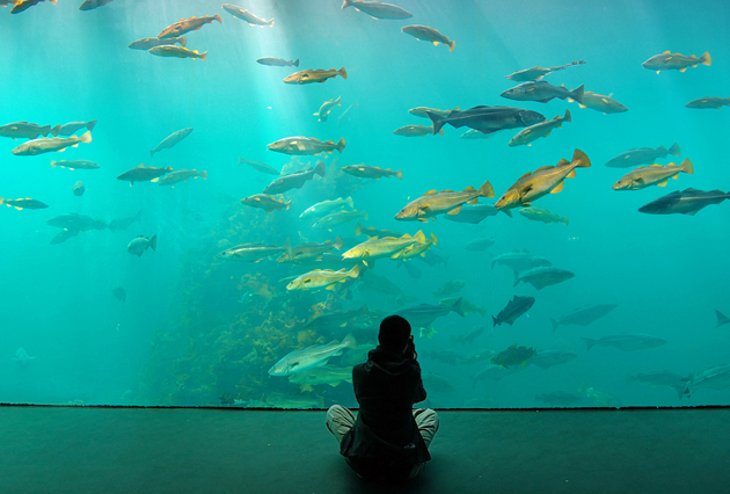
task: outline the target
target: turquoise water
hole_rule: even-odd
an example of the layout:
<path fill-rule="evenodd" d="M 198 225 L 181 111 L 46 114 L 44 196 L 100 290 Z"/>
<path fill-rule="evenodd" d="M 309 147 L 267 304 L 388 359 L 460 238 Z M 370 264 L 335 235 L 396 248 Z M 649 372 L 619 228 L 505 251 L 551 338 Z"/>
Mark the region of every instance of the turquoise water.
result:
<path fill-rule="evenodd" d="M 53 6 L 45 2 L 16 15 L 0 9 L 2 124 L 23 120 L 53 125 L 75 120 L 97 120 L 91 145 L 27 158 L 10 154 L 23 140 L 0 139 L 0 197 L 32 197 L 50 205 L 42 210 L 1 209 L 3 295 L 0 316 L 0 401 L 41 403 L 314 406 L 354 402 L 350 384 L 304 386 L 267 373 L 273 364 L 295 349 L 355 334 L 359 346 L 329 360 L 340 369 L 362 360 L 375 339 L 379 317 L 422 303 L 439 304 L 435 291 L 451 280 L 464 283 L 457 296 L 475 307 L 462 317 L 453 312 L 414 333 L 431 407 L 607 406 L 729 404 L 730 394 L 721 378 L 681 398 L 673 387 L 630 381 L 628 376 L 664 371 L 688 378 L 728 361 L 728 326 L 716 328 L 714 310 L 730 313 L 727 289 L 728 204 L 712 205 L 695 216 L 638 214 L 638 207 L 669 192 L 686 188 L 730 190 L 725 161 L 730 109 L 692 110 L 683 105 L 702 96 L 730 96 L 730 9 L 720 1 L 677 5 L 659 1 L 569 2 L 398 2 L 414 15 L 405 21 L 375 20 L 334 0 L 255 1 L 242 6 L 275 23 L 273 28 L 255 28 L 223 11 L 215 1 L 118 0 L 86 13 L 67 0 Z M 332 291 L 286 291 L 291 278 L 316 268 L 351 267 L 338 260 L 305 264 L 230 262 L 217 254 L 246 241 L 280 245 L 343 239 L 345 250 L 366 239 L 353 234 L 358 221 L 318 232 L 297 218 L 316 201 L 350 196 L 364 215 L 360 223 L 411 235 L 419 229 L 440 239 L 430 252 L 448 260 L 445 264 L 378 259 L 357 279 Z M 475 225 L 450 222 L 443 216 L 425 223 L 395 221 L 396 212 L 429 189 L 461 189 L 491 181 L 498 197 L 524 173 L 571 157 L 575 148 L 585 151 L 593 165 L 566 181 L 564 190 L 534 203 L 569 218 L 569 224 L 545 224 L 500 214 Z M 445 135 L 408 138 L 392 134 L 401 125 L 430 123 L 407 112 L 420 105 L 446 109 L 501 104 L 538 111 L 549 119 L 570 109 L 574 120 L 527 148 L 506 145 L 518 129 L 500 131 L 488 139 L 462 140 L 462 130 L 446 125 Z M 261 192 L 272 178 L 237 162 L 239 158 L 262 161 L 281 170 L 291 157 L 266 150 L 269 142 L 296 135 L 348 141 L 343 152 L 324 156 L 328 173 L 284 194 L 292 203 L 290 211 L 269 213 L 240 204 L 240 198 Z M 586 64 L 550 74 L 546 81 L 612 95 L 630 111 L 607 115 L 558 99 L 545 103 L 512 101 L 499 96 L 514 84 L 504 76 L 522 68 L 563 64 L 584 59 Z M 638 191 L 616 192 L 610 186 L 629 170 L 606 168 L 605 161 L 630 148 L 673 145 L 695 164 L 695 174 Z M 127 45 L 187 16 L 218 13 L 224 19 L 187 34 L 189 48 L 209 51 L 206 61 L 156 57 Z M 494 256 L 524 248 L 575 274 L 573 279 L 539 290 L 515 281 L 508 268 L 490 265 Z M 171 188 L 149 183 L 126 184 L 115 177 L 140 163 L 208 171 L 208 180 L 191 180 Z M 490 359 L 513 344 L 576 354 L 569 362 L 546 369 L 525 362 L 504 373 Z M 58 245 L 49 243 L 59 231 L 46 221 L 71 212 L 105 221 L 140 216 L 127 229 L 86 231 Z M 640 64 L 663 50 L 688 54 L 712 53 L 713 66 L 656 74 Z M 588 350 L 583 340 L 625 333 L 653 335 L 667 341 L 661 346 L 631 352 L 601 345 Z M 616 303 L 616 310 L 586 326 L 564 326 L 553 332 L 550 321 L 580 306 Z M 366 308 L 369 314 L 336 329 L 305 328 L 317 303 L 330 312 Z M 294 70 L 343 67 L 350 76 L 302 87 L 280 82 Z M 400 32 L 408 23 L 430 24 L 457 42 L 453 53 Z M 512 325 L 492 326 L 491 318 L 515 295 L 535 297 L 535 305 Z M 361 163 L 403 171 L 403 179 L 358 180 L 339 171 L 342 166 Z M 149 151 L 171 132 L 188 127 L 195 131 L 176 146 L 150 157 Z M 128 243 L 139 235 L 158 235 L 157 249 L 136 257 L 127 252 Z M 60 158 L 98 161 L 101 169 L 73 171 L 48 166 Z M 340 96 L 343 102 L 323 124 L 312 116 L 323 101 Z M 255 63 L 263 55 L 301 60 L 300 68 L 268 67 Z M 470 241 L 487 238 L 495 240 L 486 250 L 467 250 Z M 76 198 L 70 189 L 77 180 L 85 182 L 86 194 Z M 318 161 L 306 156 L 285 168 L 290 171 Z M 457 338 L 480 328 L 484 330 L 466 345 Z M 123 302 L 112 293 L 118 286 L 127 292 Z M 21 347 L 33 359 L 18 358 Z"/>

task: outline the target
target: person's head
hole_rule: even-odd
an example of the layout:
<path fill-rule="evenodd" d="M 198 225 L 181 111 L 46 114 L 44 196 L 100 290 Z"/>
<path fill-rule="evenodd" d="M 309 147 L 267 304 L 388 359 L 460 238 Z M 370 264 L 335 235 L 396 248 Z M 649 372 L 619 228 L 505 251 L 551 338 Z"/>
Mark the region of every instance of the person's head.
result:
<path fill-rule="evenodd" d="M 405 318 L 397 315 L 391 315 L 386 317 L 381 321 L 378 339 L 380 346 L 386 350 L 398 353 L 402 353 L 406 351 L 412 338 L 411 333 L 411 326 Z"/>

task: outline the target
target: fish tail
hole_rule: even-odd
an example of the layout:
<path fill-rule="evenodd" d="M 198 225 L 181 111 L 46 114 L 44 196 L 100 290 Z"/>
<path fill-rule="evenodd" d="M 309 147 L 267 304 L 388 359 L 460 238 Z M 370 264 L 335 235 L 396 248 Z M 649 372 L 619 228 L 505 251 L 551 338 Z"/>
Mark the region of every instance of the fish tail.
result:
<path fill-rule="evenodd" d="M 275 19 L 273 18 L 267 21 L 266 20 L 266 24 L 269 26 L 267 27 L 274 27 L 275 23 Z"/>
<path fill-rule="evenodd" d="M 347 276 L 351 278 L 358 278 L 363 268 L 363 266 L 359 264 L 357 264 L 347 272 Z"/>
<path fill-rule="evenodd" d="M 700 59 L 702 64 L 706 66 L 711 66 L 712 62 L 712 59 L 710 54 L 708 50 L 701 55 Z"/>
<path fill-rule="evenodd" d="M 497 325 L 497 318 L 494 316 L 490 316 L 492 317 L 493 327 L 496 327 Z"/>
<path fill-rule="evenodd" d="M 88 130 L 80 136 L 79 141 L 87 144 L 92 142 L 92 137 L 91 130 Z"/>
<path fill-rule="evenodd" d="M 351 0 L 343 0 L 343 2 L 341 8 L 342 9 L 344 9 L 351 6 L 352 5 Z"/>
<path fill-rule="evenodd" d="M 453 52 L 455 48 L 456 42 L 454 40 L 450 40 L 449 44 L 448 44 L 450 52 L 454 53 Z"/>
<path fill-rule="evenodd" d="M 348 334 L 342 341 L 342 344 L 343 348 L 354 348 L 357 344 L 356 340 L 352 334 Z"/>
<path fill-rule="evenodd" d="M 582 150 L 576 149 L 573 156 L 572 161 L 577 162 L 576 167 L 591 167 L 591 163 L 588 157 Z"/>
<path fill-rule="evenodd" d="M 675 143 L 669 148 L 668 153 L 669 153 L 675 156 L 679 156 L 681 152 L 679 145 L 676 143 Z"/>
<path fill-rule="evenodd" d="M 494 197 L 495 193 L 493 188 L 490 182 L 487 179 L 482 185 L 479 189 L 478 191 L 480 196 L 485 197 Z"/>
<path fill-rule="evenodd" d="M 563 121 L 568 122 L 572 122 L 572 118 L 569 109 L 566 109 L 565 113 L 563 117 Z"/>
<path fill-rule="evenodd" d="M 340 250 L 343 248 L 344 244 L 344 243 L 343 239 L 339 236 L 337 236 L 333 244 L 333 246 L 336 250 Z"/>
<path fill-rule="evenodd" d="M 301 60 L 297 59 L 293 62 L 293 64 L 295 67 L 299 67 L 300 61 Z"/>
<path fill-rule="evenodd" d="M 395 174 L 396 178 L 401 179 L 403 178 L 403 172 L 400 170 L 399 170 L 395 172 Z"/>
<path fill-rule="evenodd" d="M 433 134 L 439 133 L 446 122 L 443 118 L 438 115 L 428 111 L 426 111 L 427 116 L 431 119 L 433 126 Z"/>
<path fill-rule="evenodd" d="M 583 102 L 584 92 L 584 86 L 582 83 L 581 85 L 574 89 L 571 93 L 572 98 L 580 104 L 584 103 Z"/>
<path fill-rule="evenodd" d="M 346 145 L 346 142 L 344 138 L 341 138 L 336 145 L 336 148 L 340 154 L 345 147 Z"/>
<path fill-rule="evenodd" d="M 61 130 L 61 125 L 57 125 L 51 129 L 51 134 L 55 136 L 58 136 Z"/>
<path fill-rule="evenodd" d="M 179 42 L 181 46 L 186 47 L 187 45 L 187 39 L 184 37 L 179 37 L 178 42 Z"/>
<path fill-rule="evenodd" d="M 320 160 L 317 164 L 314 169 L 314 173 L 322 177 L 325 175 L 325 162 Z"/>
<path fill-rule="evenodd" d="M 91 120 L 86 123 L 86 126 L 87 130 L 92 131 L 93 131 L 97 123 L 97 120 Z"/>
<path fill-rule="evenodd" d="M 682 163 L 679 168 L 682 172 L 689 174 L 694 174 L 694 168 L 692 162 L 687 158 L 685 158 L 685 159 Z"/>
<path fill-rule="evenodd" d="M 450 309 L 458 314 L 462 317 L 466 317 L 463 311 L 462 303 L 463 301 L 463 297 L 458 297 L 453 303 L 450 307 Z"/>
<path fill-rule="evenodd" d="M 346 70 L 344 66 L 337 71 L 337 72 L 343 79 L 347 79 L 348 77 L 347 71 Z"/>
<path fill-rule="evenodd" d="M 569 218 L 567 217 L 562 217 L 560 221 L 561 222 L 566 225 L 569 225 Z"/>
<path fill-rule="evenodd" d="M 53 168 L 57 167 L 57 164 L 58 162 L 54 160 L 50 162 L 50 166 Z"/>
<path fill-rule="evenodd" d="M 715 309 L 716 321 L 716 327 L 719 327 L 725 324 L 730 323 L 730 318 L 721 312 L 719 310 Z M 0 198 L 0 204 L 2 204 L 2 198 Z"/>
<path fill-rule="evenodd" d="M 157 241 L 157 236 L 156 234 L 152 236 L 149 242 L 149 246 L 151 247 L 153 251 L 156 251 Z"/>
<path fill-rule="evenodd" d="M 556 331 L 560 324 L 558 320 L 550 318 L 550 321 L 552 326 L 552 330 L 555 331 Z"/>
<path fill-rule="evenodd" d="M 2 197 L 0 197 L 0 205 L 3 205 L 5 203 L 5 199 Z"/>
<path fill-rule="evenodd" d="M 207 57 L 208 51 L 201 52 L 195 52 L 203 62 L 204 61 L 205 61 Z"/>
<path fill-rule="evenodd" d="M 217 14 L 212 17 L 220 23 L 222 23 L 222 17 L 218 14 Z"/>
<path fill-rule="evenodd" d="M 208 172 L 205 170 L 204 170 L 200 172 L 199 176 L 204 180 L 208 178 Z"/>
<path fill-rule="evenodd" d="M 596 343 L 596 340 L 589 338 L 584 337 L 581 339 L 583 339 L 586 346 L 586 350 L 590 350 Z"/>

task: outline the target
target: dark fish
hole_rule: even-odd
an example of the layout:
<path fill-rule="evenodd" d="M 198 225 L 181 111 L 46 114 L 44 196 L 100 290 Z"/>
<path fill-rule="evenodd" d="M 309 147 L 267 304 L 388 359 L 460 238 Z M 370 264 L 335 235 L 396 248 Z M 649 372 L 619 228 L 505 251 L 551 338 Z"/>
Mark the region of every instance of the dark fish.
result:
<path fill-rule="evenodd" d="M 38 200 L 30 198 L 7 199 L 0 197 L 0 205 L 5 205 L 9 207 L 17 210 L 32 209 L 43 209 L 48 208 L 48 205 Z"/>
<path fill-rule="evenodd" d="M 534 305 L 535 299 L 534 297 L 524 297 L 515 295 L 499 313 L 496 317 L 492 315 L 493 325 L 495 327 L 502 324 L 514 325 L 515 320 L 525 313 Z"/>
<path fill-rule="evenodd" d="M 111 3 L 114 0 L 85 0 L 79 8 L 79 10 L 86 11 L 95 9 Z"/>
<path fill-rule="evenodd" d="M 154 156 L 158 152 L 164 149 L 168 149 L 174 146 L 180 142 L 188 136 L 193 130 L 193 128 L 186 128 L 179 130 L 172 133 L 165 138 L 154 148 L 150 152 L 150 156 Z"/>
<path fill-rule="evenodd" d="M 368 307 L 364 306 L 356 310 L 338 311 L 334 311 L 320 314 L 310 319 L 304 324 L 303 329 L 311 329 L 323 332 L 330 332 L 338 330 L 349 330 L 354 327 L 359 327 L 359 321 L 363 318 L 368 316 L 369 312 Z"/>
<path fill-rule="evenodd" d="M 153 249 L 151 250 L 156 251 L 157 239 L 157 235 L 152 235 L 151 237 L 147 237 L 140 235 L 135 238 L 128 243 L 127 249 L 129 253 L 136 256 L 141 257 L 144 252 L 148 249 Z"/>
<path fill-rule="evenodd" d="M 583 338 L 588 351 L 595 345 L 611 347 L 624 351 L 635 351 L 653 348 L 664 345 L 668 342 L 662 338 L 641 334 L 624 334 L 620 335 L 614 335 L 597 338 Z"/>
<path fill-rule="evenodd" d="M 140 209 L 135 216 L 128 217 L 111 220 L 108 224 L 108 228 L 112 231 L 121 231 L 126 230 L 134 223 L 138 221 L 141 217 L 142 212 Z"/>
<path fill-rule="evenodd" d="M 281 176 L 270 183 L 263 191 L 264 194 L 279 194 L 295 188 L 300 188 L 308 181 L 313 179 L 314 175 L 324 176 L 325 172 L 325 165 L 323 161 L 319 161 L 316 166 L 305 170 Z"/>
<path fill-rule="evenodd" d="M 258 64 L 269 66 L 283 67 L 294 66 L 298 67 L 300 62 L 299 59 L 292 60 L 288 60 L 280 58 L 272 57 L 264 57 L 256 60 Z"/>
<path fill-rule="evenodd" d="M 452 302 L 437 305 L 427 304 L 423 304 L 397 311 L 397 314 L 406 319 L 414 327 L 425 327 L 430 326 L 433 321 L 450 313 L 454 312 L 464 317 L 461 305 L 463 298 L 459 298 Z"/>
<path fill-rule="evenodd" d="M 495 244 L 495 239 L 491 238 L 481 238 L 479 239 L 475 239 L 465 244 L 465 249 L 471 251 L 483 251 Z"/>
<path fill-rule="evenodd" d="M 391 19 L 393 20 L 411 18 L 412 14 L 404 9 L 396 5 L 382 2 L 369 0 L 365 1 L 357 0 L 343 0 L 341 8 L 344 9 L 351 6 L 360 11 L 376 19 Z"/>
<path fill-rule="evenodd" d="M 41 136 L 45 136 L 53 132 L 51 125 L 40 125 L 35 123 L 22 121 L 1 125 L 0 126 L 0 137 L 7 137 L 13 139 L 20 138 L 31 139 L 35 139 Z"/>
<path fill-rule="evenodd" d="M 494 216 L 501 212 L 512 218 L 512 212 L 508 209 L 498 209 L 490 204 L 477 204 L 475 205 L 464 205 L 458 215 L 447 215 L 445 216 L 448 220 L 461 223 L 477 224 L 489 217 Z"/>
<path fill-rule="evenodd" d="M 491 263 L 491 268 L 498 264 L 504 265 L 512 269 L 516 278 L 518 278 L 519 274 L 524 271 L 541 266 L 549 266 L 553 263 L 546 259 L 532 254 L 526 251 L 513 251 L 511 252 L 507 252 L 494 257 Z"/>
<path fill-rule="evenodd" d="M 520 366 L 524 366 L 537 353 L 535 349 L 531 347 L 519 346 L 514 344 L 491 358 L 493 364 L 506 368 Z"/>
<path fill-rule="evenodd" d="M 50 226 L 63 229 L 51 239 L 51 244 L 59 244 L 77 235 L 82 232 L 92 230 L 100 230 L 107 229 L 108 226 L 106 222 L 82 215 L 73 213 L 54 217 L 46 222 Z"/>
<path fill-rule="evenodd" d="M 563 364 L 568 362 L 576 358 L 578 354 L 553 350 L 548 350 L 546 351 L 539 351 L 530 361 L 530 363 L 544 369 Z"/>
<path fill-rule="evenodd" d="M 533 101 L 545 103 L 550 101 L 555 98 L 573 100 L 580 102 L 583 100 L 584 86 L 581 85 L 573 90 L 569 90 L 563 85 L 559 86 L 555 86 L 545 81 L 529 81 L 504 91 L 500 96 L 510 99 L 520 101 Z"/>
<path fill-rule="evenodd" d="M 720 203 L 727 199 L 730 199 L 730 194 L 720 190 L 704 191 L 692 188 L 689 188 L 682 191 L 676 191 L 664 196 L 645 205 L 639 208 L 639 212 L 650 214 L 679 214 L 694 215 L 705 207 L 711 205 Z"/>
<path fill-rule="evenodd" d="M 574 273 L 566 270 L 557 268 L 550 266 L 539 266 L 519 273 L 514 283 L 515 287 L 520 282 L 530 283 L 535 288 L 539 290 L 546 287 L 563 282 L 574 277 Z"/>
<path fill-rule="evenodd" d="M 53 130 L 53 134 L 68 137 L 83 129 L 86 129 L 93 132 L 97 122 L 96 120 L 91 120 L 89 121 L 74 121 L 66 123 L 61 125 L 57 125 Z"/>
<path fill-rule="evenodd" d="M 172 167 L 164 167 L 166 168 L 159 167 L 147 166 L 141 164 L 136 167 L 129 170 L 123 173 L 117 177 L 118 180 L 127 181 L 132 185 L 136 182 L 152 181 L 152 180 L 172 171 Z"/>
<path fill-rule="evenodd" d="M 675 143 L 668 149 L 662 146 L 655 148 L 639 148 L 626 151 L 613 158 L 606 163 L 607 167 L 625 168 L 645 164 L 653 164 L 657 159 L 665 157 L 671 154 L 675 156 L 679 156 L 681 152 L 679 146 Z"/>
<path fill-rule="evenodd" d="M 239 158 L 238 163 L 244 165 L 246 165 L 262 173 L 274 175 L 280 175 L 279 171 L 267 164 L 259 161 L 251 160 L 243 158 Z"/>
<path fill-rule="evenodd" d="M 84 183 L 81 181 L 76 181 L 72 187 L 72 192 L 74 196 L 80 197 L 84 195 L 86 189 Z"/>
<path fill-rule="evenodd" d="M 466 126 L 486 134 L 505 129 L 524 127 L 546 120 L 544 116 L 537 112 L 510 107 L 498 106 L 477 106 L 467 110 L 453 110 L 445 117 L 430 112 L 426 113 L 433 122 L 434 134 L 438 133 L 445 124 L 449 124 L 456 128 L 460 128 Z"/>
<path fill-rule="evenodd" d="M 659 386 L 667 386 L 672 388 L 678 393 L 678 397 L 681 398 L 685 391 L 688 382 L 692 380 L 692 376 L 683 376 L 667 371 L 655 371 L 657 372 L 641 373 L 628 376 L 626 381 L 633 382 L 637 382 Z"/>
<path fill-rule="evenodd" d="M 543 67 L 537 66 L 530 68 L 520 70 L 506 76 L 507 79 L 520 82 L 533 81 L 540 80 L 549 73 L 565 69 L 566 68 L 578 65 L 585 64 L 585 61 L 579 60 L 567 64 L 549 67 Z"/>
<path fill-rule="evenodd" d="M 148 51 L 153 48 L 164 45 L 179 44 L 184 47 L 186 44 L 186 37 L 174 37 L 161 39 L 156 37 L 146 37 L 148 38 L 143 38 L 133 41 L 128 47 L 131 49 Z"/>
<path fill-rule="evenodd" d="M 127 298 L 127 294 L 125 289 L 121 287 L 115 287 L 112 292 L 114 296 L 117 300 L 121 302 L 125 302 Z"/>
<path fill-rule="evenodd" d="M 617 304 L 599 304 L 596 305 L 580 308 L 564 315 L 557 319 L 550 319 L 554 332 L 560 325 L 571 325 L 586 326 L 605 316 L 616 308 Z"/>
<path fill-rule="evenodd" d="M 716 320 L 716 327 L 720 327 L 726 324 L 730 324 L 730 318 L 721 312 L 717 310 L 715 310 Z"/>
<path fill-rule="evenodd" d="M 719 97 L 705 97 L 688 102 L 685 106 L 688 108 L 697 109 L 718 109 L 724 106 L 730 106 L 730 97 L 725 98 Z"/>

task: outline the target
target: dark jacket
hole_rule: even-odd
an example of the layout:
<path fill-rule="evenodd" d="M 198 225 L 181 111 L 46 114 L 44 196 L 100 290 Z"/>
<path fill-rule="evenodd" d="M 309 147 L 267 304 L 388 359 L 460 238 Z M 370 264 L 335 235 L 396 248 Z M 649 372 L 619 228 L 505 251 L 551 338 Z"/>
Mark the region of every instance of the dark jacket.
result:
<path fill-rule="evenodd" d="M 341 454 L 346 457 L 351 467 L 363 476 L 408 477 L 413 468 L 429 460 L 430 456 L 412 414 L 412 405 L 426 399 L 426 392 L 423 386 L 420 367 L 415 359 L 399 354 L 388 352 L 379 346 L 368 353 L 368 361 L 353 368 L 353 384 L 356 398 L 360 406 L 355 425 L 343 438 L 341 445 Z"/>

